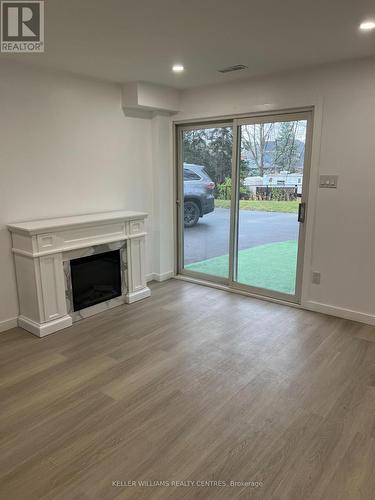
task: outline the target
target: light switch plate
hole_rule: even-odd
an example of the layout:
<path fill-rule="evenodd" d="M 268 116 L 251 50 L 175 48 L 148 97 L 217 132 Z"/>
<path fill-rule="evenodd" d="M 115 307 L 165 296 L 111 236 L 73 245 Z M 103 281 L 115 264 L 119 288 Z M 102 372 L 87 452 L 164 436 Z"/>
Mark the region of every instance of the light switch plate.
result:
<path fill-rule="evenodd" d="M 338 179 L 338 175 L 320 175 L 319 180 L 319 187 L 322 188 L 337 188 Z"/>

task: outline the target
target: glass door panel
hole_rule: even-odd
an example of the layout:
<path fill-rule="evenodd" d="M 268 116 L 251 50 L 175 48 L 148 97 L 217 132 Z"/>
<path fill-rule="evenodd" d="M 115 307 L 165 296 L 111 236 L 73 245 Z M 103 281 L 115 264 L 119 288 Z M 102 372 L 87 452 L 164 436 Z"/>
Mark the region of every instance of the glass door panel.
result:
<path fill-rule="evenodd" d="M 278 118 L 267 117 L 238 122 L 237 134 L 239 143 L 237 165 L 237 239 L 234 274 L 234 282 L 250 288 L 255 292 L 271 296 L 289 296 L 291 301 L 297 296 L 299 279 L 298 272 L 298 264 L 300 233 L 299 211 L 302 219 L 301 205 L 304 201 L 304 184 L 308 114 L 302 113 Z"/>
<path fill-rule="evenodd" d="M 232 124 L 206 127 L 183 127 L 180 131 L 179 137 L 180 221 L 180 272 L 186 274 L 210 276 L 217 281 L 227 281 L 229 276 L 229 246 L 231 203 L 232 162 Z"/>

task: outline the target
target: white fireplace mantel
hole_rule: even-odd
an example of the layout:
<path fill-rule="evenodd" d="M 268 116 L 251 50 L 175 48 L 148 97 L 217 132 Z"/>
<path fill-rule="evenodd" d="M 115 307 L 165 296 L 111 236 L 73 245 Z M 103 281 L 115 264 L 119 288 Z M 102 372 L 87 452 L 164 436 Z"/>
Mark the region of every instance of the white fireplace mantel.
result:
<path fill-rule="evenodd" d="M 14 255 L 20 311 L 18 322 L 19 326 L 41 337 L 72 325 L 72 316 L 68 313 L 65 294 L 65 282 L 63 266 L 64 256 L 73 251 L 100 245 L 126 241 L 127 273 L 127 289 L 122 301 L 131 303 L 149 296 L 150 291 L 146 284 L 145 261 L 145 233 L 144 223 L 147 213 L 124 211 L 109 212 L 8 224 L 8 228 L 12 235 L 12 250 Z"/>

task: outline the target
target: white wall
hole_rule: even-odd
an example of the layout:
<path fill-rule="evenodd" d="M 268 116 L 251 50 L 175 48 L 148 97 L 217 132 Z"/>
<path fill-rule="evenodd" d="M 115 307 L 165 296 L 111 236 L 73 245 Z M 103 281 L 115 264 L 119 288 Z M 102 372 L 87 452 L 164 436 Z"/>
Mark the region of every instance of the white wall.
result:
<path fill-rule="evenodd" d="M 152 153 L 153 175 L 153 264 L 154 272 L 160 281 L 170 278 L 174 273 L 174 251 L 173 226 L 174 220 L 173 215 L 176 206 L 174 202 L 174 182 L 173 168 L 170 168 L 171 150 L 171 127 L 169 116 L 157 115 L 152 120 Z"/>
<path fill-rule="evenodd" d="M 375 101 L 375 58 L 349 63 L 338 64 L 307 71 L 291 72 L 274 77 L 242 81 L 221 85 L 204 87 L 183 92 L 182 111 L 175 120 L 195 119 L 259 111 L 315 105 L 316 113 L 309 205 L 308 233 L 304 271 L 303 305 L 309 308 L 360 320 L 375 324 Z M 317 189 L 318 173 L 339 175 L 338 190 Z M 321 285 L 311 285 L 311 274 L 312 270 L 321 272 Z"/>
<path fill-rule="evenodd" d="M 13 325 L 12 319 L 17 316 L 18 308 L 13 263 L 8 232 L 4 226 L 10 222 L 65 215 L 122 209 L 141 210 L 150 213 L 148 225 L 149 236 L 147 244 L 148 266 L 147 272 L 152 274 L 152 210 L 153 206 L 152 189 L 152 145 L 151 120 L 124 117 L 121 105 L 121 90 L 118 86 L 51 72 L 41 72 L 19 64 L 1 62 L 0 71 L 0 330 Z"/>
<path fill-rule="evenodd" d="M 9 222 L 45 217 L 119 209 L 143 210 L 150 213 L 148 245 L 148 274 L 169 277 L 174 267 L 174 200 L 171 119 L 162 115 L 149 120 L 125 117 L 121 107 L 121 92 L 118 86 L 51 72 L 40 72 L 25 66 L 1 62 L 0 71 L 0 330 L 11 326 L 18 312 L 13 263 L 8 233 L 4 226 Z M 182 101 L 182 112 L 175 116 L 176 120 L 196 119 L 257 111 L 315 105 L 316 110 L 308 219 L 308 233 L 304 266 L 303 306 L 375 324 L 375 230 L 375 164 L 374 155 L 375 105 L 375 58 L 354 63 L 340 64 L 311 71 L 302 71 L 271 77 L 184 91 Z M 338 190 L 317 190 L 318 173 L 339 175 Z M 311 271 L 321 271 L 321 285 L 311 285 Z"/>

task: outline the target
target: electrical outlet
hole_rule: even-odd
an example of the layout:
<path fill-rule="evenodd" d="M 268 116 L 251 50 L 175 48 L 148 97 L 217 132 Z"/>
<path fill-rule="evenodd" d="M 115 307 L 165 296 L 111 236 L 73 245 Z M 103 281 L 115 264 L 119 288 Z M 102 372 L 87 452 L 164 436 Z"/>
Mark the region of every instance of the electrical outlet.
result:
<path fill-rule="evenodd" d="M 313 272 L 312 275 L 312 283 L 316 284 L 320 284 L 320 273 L 318 272 Z"/>

